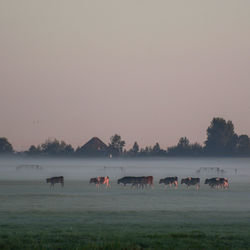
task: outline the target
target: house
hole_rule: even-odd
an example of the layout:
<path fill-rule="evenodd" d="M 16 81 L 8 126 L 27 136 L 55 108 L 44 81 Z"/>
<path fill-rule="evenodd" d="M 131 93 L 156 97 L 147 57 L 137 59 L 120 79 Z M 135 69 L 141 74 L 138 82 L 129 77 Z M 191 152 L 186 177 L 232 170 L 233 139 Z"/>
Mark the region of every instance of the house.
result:
<path fill-rule="evenodd" d="M 78 154 L 81 155 L 93 157 L 100 156 L 106 156 L 107 154 L 108 146 L 102 141 L 97 137 L 93 137 L 85 144 L 80 148 L 77 151 Z"/>

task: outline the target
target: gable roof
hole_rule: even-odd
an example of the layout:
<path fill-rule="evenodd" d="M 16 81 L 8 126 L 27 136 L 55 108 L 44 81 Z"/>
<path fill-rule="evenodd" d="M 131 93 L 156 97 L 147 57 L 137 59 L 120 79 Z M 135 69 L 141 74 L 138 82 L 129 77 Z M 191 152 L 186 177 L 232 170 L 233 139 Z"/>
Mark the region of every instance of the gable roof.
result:
<path fill-rule="evenodd" d="M 84 154 L 94 155 L 95 154 L 99 154 L 105 153 L 108 147 L 106 144 L 97 137 L 93 137 L 85 144 L 80 148 L 80 152 Z"/>

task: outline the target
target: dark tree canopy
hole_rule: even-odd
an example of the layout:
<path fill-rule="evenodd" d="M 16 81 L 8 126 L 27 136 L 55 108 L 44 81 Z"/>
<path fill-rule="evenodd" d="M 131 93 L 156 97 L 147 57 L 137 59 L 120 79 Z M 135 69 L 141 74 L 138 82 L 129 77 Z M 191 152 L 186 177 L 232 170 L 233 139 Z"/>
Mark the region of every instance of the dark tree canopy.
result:
<path fill-rule="evenodd" d="M 125 141 L 121 139 L 121 136 L 117 134 L 116 134 L 110 138 L 110 140 L 109 149 L 108 149 L 111 155 L 112 154 L 114 156 L 121 156 L 123 152 L 123 149 L 125 145 Z"/>
<path fill-rule="evenodd" d="M 228 155 L 233 154 L 236 148 L 237 140 L 237 135 L 234 131 L 234 126 L 232 122 L 231 121 L 227 121 L 227 122 L 222 118 L 213 118 L 210 125 L 207 130 L 207 139 L 205 142 L 205 150 L 208 155 Z"/>
<path fill-rule="evenodd" d="M 159 143 L 157 142 L 153 147 L 153 152 L 157 154 L 158 153 L 159 153 L 161 149 Z"/>
<path fill-rule="evenodd" d="M 136 155 L 139 151 L 139 146 L 137 142 L 135 142 L 133 146 L 133 151 Z"/>
<path fill-rule="evenodd" d="M 60 155 L 69 155 L 73 153 L 74 153 L 74 151 L 73 147 L 69 144 L 67 144 L 63 141 L 58 141 L 57 139 L 51 140 L 47 139 L 41 146 L 41 150 L 44 154 L 49 155 L 55 155 L 53 156 Z"/>
<path fill-rule="evenodd" d="M 180 148 L 188 148 L 190 145 L 190 143 L 187 137 L 181 137 L 179 140 L 178 145 L 176 145 Z"/>
<path fill-rule="evenodd" d="M 133 147 L 127 152 L 126 153 L 124 149 L 124 151 L 125 155 L 132 156 L 133 157 L 138 155 L 140 148 L 139 150 L 139 146 L 137 142 L 134 142 Z"/>
<path fill-rule="evenodd" d="M 190 143 L 187 137 L 181 137 L 178 142 L 177 146 L 169 147 L 168 150 L 168 154 L 171 156 L 201 156 L 203 153 L 203 147 L 198 143 L 190 144 Z"/>
<path fill-rule="evenodd" d="M 1 137 L 0 140 L 0 154 L 14 153 L 13 152 L 13 148 L 11 144 L 8 140 L 7 138 L 3 137 Z"/>
<path fill-rule="evenodd" d="M 35 147 L 37 146 L 31 145 L 28 151 L 27 150 L 28 155 L 34 156 L 37 155 L 41 154 L 42 150 L 41 152 L 41 147 L 39 146 Z"/>
<path fill-rule="evenodd" d="M 242 156 L 249 155 L 250 155 L 250 138 L 246 135 L 240 135 L 238 138 L 237 149 L 237 153 L 240 155 L 244 155 Z"/>

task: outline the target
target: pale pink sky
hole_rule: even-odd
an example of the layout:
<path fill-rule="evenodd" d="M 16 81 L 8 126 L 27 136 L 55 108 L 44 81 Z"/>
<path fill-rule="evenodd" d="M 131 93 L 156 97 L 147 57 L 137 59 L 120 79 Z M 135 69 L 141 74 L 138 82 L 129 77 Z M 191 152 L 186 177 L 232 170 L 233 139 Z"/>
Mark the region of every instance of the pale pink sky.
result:
<path fill-rule="evenodd" d="M 244 0 L 175 1 L 161 0 L 89 1 L 47 0 L 40 1 L 28 0 L 0 0 L 0 113 L 1 117 L 0 136 L 6 136 L 17 150 L 23 150 L 32 144 L 40 144 L 50 137 L 65 141 L 75 146 L 82 145 L 93 136 L 98 136 L 107 143 L 111 135 L 118 132 L 126 141 L 129 148 L 136 139 L 140 146 L 152 145 L 158 141 L 163 148 L 176 144 L 180 136 L 187 136 L 191 142 L 203 142 L 206 137 L 206 129 L 213 117 L 220 116 L 233 121 L 237 133 L 250 135 L 250 1 Z"/>

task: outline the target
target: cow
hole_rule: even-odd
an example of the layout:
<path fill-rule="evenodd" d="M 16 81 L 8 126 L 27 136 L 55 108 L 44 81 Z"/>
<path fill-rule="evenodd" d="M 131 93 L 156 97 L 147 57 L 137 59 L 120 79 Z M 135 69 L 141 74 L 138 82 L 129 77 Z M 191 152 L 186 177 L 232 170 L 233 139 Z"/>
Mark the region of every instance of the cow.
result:
<path fill-rule="evenodd" d="M 106 184 L 106 188 L 111 187 L 110 185 L 110 181 L 108 176 L 104 177 L 99 177 L 91 178 L 89 183 L 92 184 L 90 183 L 94 183 L 96 186 L 97 187 L 99 188 L 100 184 Z"/>
<path fill-rule="evenodd" d="M 211 188 L 227 188 L 229 187 L 228 180 L 227 178 L 223 178 L 213 177 L 215 178 L 206 179 L 204 184 L 208 184 Z"/>
<path fill-rule="evenodd" d="M 127 176 L 120 179 L 118 179 L 117 183 L 120 184 L 120 183 L 124 185 L 125 187 L 128 184 L 132 184 L 131 187 L 139 187 L 143 188 L 148 185 L 151 187 L 153 187 L 153 176 L 143 176 L 139 177 Z"/>
<path fill-rule="evenodd" d="M 147 187 L 148 184 L 152 189 L 153 187 L 153 176 L 142 176 L 140 177 L 135 177 L 135 179 L 133 179 L 132 186 L 132 187 L 136 186 L 134 187 L 140 187 L 142 188 Z"/>
<path fill-rule="evenodd" d="M 162 184 L 163 183 L 166 189 L 167 186 L 168 184 L 171 189 L 172 185 L 174 185 L 176 189 L 178 186 L 178 177 L 174 176 L 176 177 L 167 177 L 163 179 L 160 179 L 159 184 Z"/>
<path fill-rule="evenodd" d="M 152 189 L 154 185 L 153 184 L 153 176 L 149 176 L 145 177 L 147 178 L 147 183 Z"/>
<path fill-rule="evenodd" d="M 125 187 L 127 184 L 131 184 L 135 182 L 135 178 L 137 177 L 128 176 L 118 179 L 117 184 L 123 184 Z"/>
<path fill-rule="evenodd" d="M 60 177 L 54 177 L 48 178 L 46 179 L 46 183 L 50 183 L 50 185 L 51 183 L 50 188 L 55 186 L 54 185 L 54 184 L 59 183 L 61 183 L 61 187 L 65 186 L 64 185 L 64 177 L 62 176 L 58 176 Z"/>
<path fill-rule="evenodd" d="M 196 187 L 197 191 L 200 187 L 200 178 L 187 177 L 189 178 L 185 178 L 181 180 L 181 184 L 183 184 L 183 183 L 187 185 L 187 189 L 190 188 L 188 187 L 192 185 L 196 185 Z"/>

